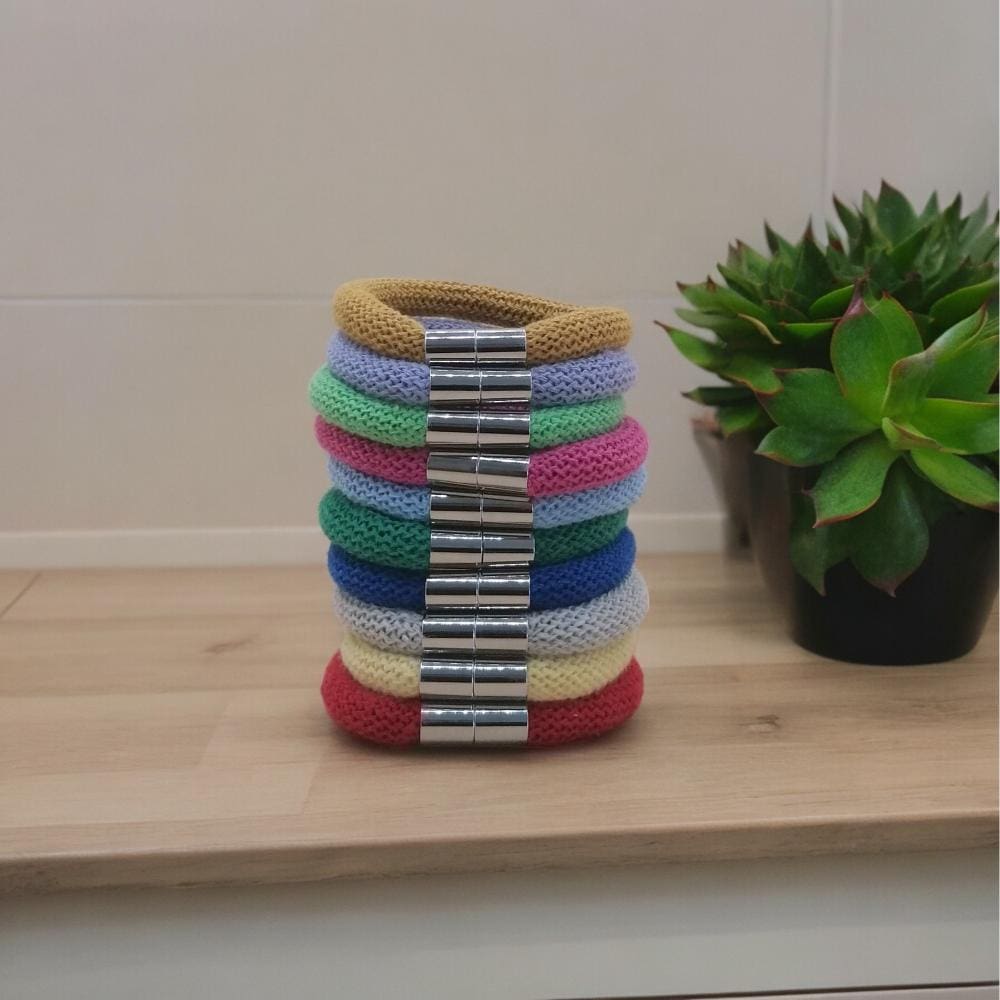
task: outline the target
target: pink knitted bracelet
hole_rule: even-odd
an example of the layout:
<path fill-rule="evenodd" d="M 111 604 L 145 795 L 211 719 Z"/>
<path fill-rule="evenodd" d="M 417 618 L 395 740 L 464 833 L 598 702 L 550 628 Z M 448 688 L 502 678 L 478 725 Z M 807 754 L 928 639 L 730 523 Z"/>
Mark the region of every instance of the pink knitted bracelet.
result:
<path fill-rule="evenodd" d="M 649 443 L 640 423 L 627 416 L 615 430 L 587 439 L 531 453 L 528 477 L 528 492 L 533 498 L 573 492 L 616 482 L 639 468 L 645 460 Z M 317 418 L 315 426 L 317 440 L 328 453 L 358 471 L 404 485 L 426 485 L 428 449 L 394 447 L 356 436 Z"/>

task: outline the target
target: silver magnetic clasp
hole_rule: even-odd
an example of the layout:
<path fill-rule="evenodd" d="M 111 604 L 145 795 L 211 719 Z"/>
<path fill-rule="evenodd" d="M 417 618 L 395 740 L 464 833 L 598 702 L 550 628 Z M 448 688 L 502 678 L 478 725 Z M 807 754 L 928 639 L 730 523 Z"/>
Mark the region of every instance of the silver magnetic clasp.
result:
<path fill-rule="evenodd" d="M 481 414 L 475 410 L 438 410 L 433 408 L 428 410 L 426 417 L 425 441 L 429 447 L 446 448 L 473 449 L 478 446 Z"/>
<path fill-rule="evenodd" d="M 478 436 L 478 444 L 480 448 L 527 449 L 530 444 L 530 413 L 526 411 L 522 412 L 505 412 L 483 411 L 479 415 Z"/>
<path fill-rule="evenodd" d="M 528 406 L 531 401 L 532 378 L 530 369 L 475 369 L 446 364 L 442 365 L 431 365 L 429 373 L 429 402 L 431 406 L 462 406 L 471 407 L 483 405 Z"/>
<path fill-rule="evenodd" d="M 462 329 L 440 330 L 425 330 L 424 336 L 425 358 L 428 364 L 456 364 L 475 365 L 477 358 L 477 330 L 472 327 Z"/>
<path fill-rule="evenodd" d="M 458 616 L 434 615 L 426 614 L 422 622 L 422 647 L 425 657 L 429 659 L 440 659 L 452 656 L 457 659 L 474 657 L 476 648 L 476 618 L 474 614 Z"/>
<path fill-rule="evenodd" d="M 476 360 L 477 365 L 504 365 L 525 364 L 527 360 L 526 343 L 526 331 L 522 328 L 509 328 L 507 329 L 477 329 L 475 338 Z"/>
<path fill-rule="evenodd" d="M 437 487 L 443 490 L 460 489 L 471 491 L 478 489 L 478 468 L 481 457 L 475 453 L 453 453 L 432 451 L 428 456 L 427 465 L 427 479 L 432 488 Z M 525 472 L 525 483 L 527 477 Z"/>
<path fill-rule="evenodd" d="M 528 496 L 529 455 L 480 455 L 476 467 L 476 487 L 487 493 L 518 496 Z"/>
<path fill-rule="evenodd" d="M 430 534 L 430 544 L 429 563 L 432 571 L 448 568 L 478 567 L 483 561 L 483 534 L 478 531 L 464 531 L 432 528 Z"/>
<path fill-rule="evenodd" d="M 474 696 L 475 662 L 470 659 L 440 660 L 422 659 L 420 664 L 419 691 L 421 698 L 445 700 L 453 699 L 471 701 Z"/>
<path fill-rule="evenodd" d="M 476 616 L 474 636 L 476 656 L 486 660 L 516 660 L 527 657 L 528 624 L 526 615 L 521 614 L 486 616 L 481 614 Z"/>
<path fill-rule="evenodd" d="M 436 610 L 444 608 L 459 609 L 476 609 L 479 605 L 479 574 L 441 574 L 429 576 L 425 581 L 425 608 Z"/>
<path fill-rule="evenodd" d="M 529 731 L 529 714 L 526 706 L 506 705 L 476 707 L 474 711 L 474 743 L 478 745 L 499 745 L 522 744 L 527 743 Z"/>
<path fill-rule="evenodd" d="M 475 700 L 492 701 L 505 701 L 512 703 L 527 700 L 527 664 L 519 662 L 485 661 L 478 661 L 474 663 L 473 678 L 473 691 Z"/>
<path fill-rule="evenodd" d="M 481 522 L 484 529 L 523 531 L 531 531 L 533 524 L 533 505 L 531 499 L 510 498 L 483 496 L 481 508 Z"/>
<path fill-rule="evenodd" d="M 485 404 L 504 404 L 514 406 L 524 406 L 531 403 L 532 391 L 532 377 L 530 369 L 485 369 L 480 372 L 480 401 Z"/>
<path fill-rule="evenodd" d="M 527 565 L 534 559 L 534 536 L 530 533 L 511 533 L 482 534 L 481 539 L 481 563 L 485 566 L 510 565 Z"/>
<path fill-rule="evenodd" d="M 511 610 L 527 610 L 530 606 L 530 573 L 526 572 L 483 572 L 478 576 L 477 587 L 477 595 L 478 607 L 482 609 Z"/>
<path fill-rule="evenodd" d="M 477 494 L 432 491 L 430 495 L 429 517 L 432 527 L 442 527 L 455 529 L 480 530 L 483 523 L 483 498 Z"/>
<path fill-rule="evenodd" d="M 475 725 L 475 709 L 471 705 L 465 706 L 425 704 L 421 706 L 420 725 L 420 743 L 429 745 L 444 744 L 470 744 L 474 743 Z"/>
<path fill-rule="evenodd" d="M 432 408 L 427 411 L 425 441 L 429 447 L 467 450 L 488 447 L 498 449 L 524 450 L 530 445 L 530 412 L 505 412 L 470 410 L 441 410 Z"/>
<path fill-rule="evenodd" d="M 491 609 L 496 611 L 527 610 L 530 605 L 530 576 L 527 572 L 517 573 L 442 574 L 430 575 L 425 582 L 425 605 L 428 610 L 455 609 Z"/>
<path fill-rule="evenodd" d="M 527 496 L 530 455 L 482 455 L 475 453 L 433 451 L 428 455 L 427 468 L 427 478 L 430 485 L 443 491 L 456 489 L 479 490 L 488 494 L 520 497 Z"/>
<path fill-rule="evenodd" d="M 481 401 L 481 390 L 482 374 L 478 369 L 445 366 L 439 367 L 431 365 L 429 377 L 429 402 L 432 407 L 444 404 L 477 406 Z"/>

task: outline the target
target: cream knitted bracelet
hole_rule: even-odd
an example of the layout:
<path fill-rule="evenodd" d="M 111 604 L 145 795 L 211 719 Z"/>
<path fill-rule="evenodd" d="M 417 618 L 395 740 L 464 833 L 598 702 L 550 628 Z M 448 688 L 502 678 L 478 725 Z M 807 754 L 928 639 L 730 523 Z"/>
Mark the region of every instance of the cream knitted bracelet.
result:
<path fill-rule="evenodd" d="M 591 651 L 563 656 L 546 656 L 530 657 L 527 661 L 527 701 L 558 701 L 586 696 L 604 687 L 626 669 L 634 654 L 637 633 L 630 632 L 607 644 Z M 419 696 L 420 656 L 381 650 L 351 632 L 347 632 L 342 640 L 340 652 L 345 665 L 354 678 L 365 687 L 399 698 L 414 698 Z"/>

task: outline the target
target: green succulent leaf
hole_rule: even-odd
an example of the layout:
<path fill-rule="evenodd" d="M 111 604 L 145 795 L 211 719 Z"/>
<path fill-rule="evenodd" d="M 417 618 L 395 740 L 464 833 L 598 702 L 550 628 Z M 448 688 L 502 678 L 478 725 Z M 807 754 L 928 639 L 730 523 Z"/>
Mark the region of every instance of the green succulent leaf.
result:
<path fill-rule="evenodd" d="M 755 430 L 768 425 L 768 421 L 766 415 L 756 401 L 752 399 L 746 402 L 722 405 L 717 408 L 716 415 L 721 432 L 726 438 L 735 434 Z"/>
<path fill-rule="evenodd" d="M 815 519 L 813 504 L 807 496 L 797 494 L 792 496 L 792 521 L 790 537 L 790 555 L 792 563 L 799 574 L 821 595 L 825 595 L 825 575 L 828 570 L 848 557 L 850 553 L 853 522 L 847 521 L 828 525 L 817 528 L 812 525 Z"/>
<path fill-rule="evenodd" d="M 736 250 L 740 265 L 758 281 L 762 280 L 766 275 L 769 263 L 768 259 L 750 246 L 741 240 L 736 240 Z"/>
<path fill-rule="evenodd" d="M 1000 488 L 996 475 L 966 458 L 952 454 L 923 449 L 911 451 L 911 460 L 923 475 L 941 490 L 963 503 L 991 510 L 997 510 Z"/>
<path fill-rule="evenodd" d="M 835 196 L 833 196 L 833 201 L 836 213 L 851 243 L 853 243 L 858 240 L 861 231 L 859 215 L 843 203 Z"/>
<path fill-rule="evenodd" d="M 931 320 L 937 328 L 947 328 L 974 313 L 996 293 L 998 286 L 998 280 L 996 276 L 976 284 L 967 286 L 945 295 L 934 302 L 930 309 Z"/>
<path fill-rule="evenodd" d="M 698 310 L 678 308 L 676 312 L 679 317 L 697 327 L 710 330 L 727 345 L 733 348 L 759 346 L 759 333 L 749 322 L 736 316 L 702 312 Z"/>
<path fill-rule="evenodd" d="M 801 242 L 796 264 L 792 286 L 795 292 L 804 297 L 807 302 L 812 302 L 830 288 L 835 279 L 824 255 L 812 237 L 810 228 L 807 237 Z"/>
<path fill-rule="evenodd" d="M 820 369 L 799 369 L 783 373 L 780 377 L 782 386 L 781 392 L 759 397 L 760 403 L 778 426 L 769 432 L 758 447 L 758 453 L 787 465 L 808 466 L 829 461 L 848 443 L 872 431 L 873 426 L 848 403 L 841 394 L 835 377 L 831 372 Z"/>
<path fill-rule="evenodd" d="M 836 434 L 849 434 L 853 438 L 867 435 L 877 426 L 860 414 L 842 395 L 835 375 L 827 370 L 806 368 L 785 372 L 780 376 L 782 391 L 761 399 L 761 403 L 776 424 L 793 426 L 802 430 Z"/>
<path fill-rule="evenodd" d="M 822 464 L 831 460 L 848 444 L 854 439 L 852 435 L 844 434 L 829 434 L 789 427 L 777 426 L 767 433 L 756 450 L 758 454 L 783 464 L 798 467 L 808 467 Z"/>
<path fill-rule="evenodd" d="M 792 343 L 796 342 L 805 343 L 816 340 L 831 332 L 835 325 L 834 320 L 822 322 L 803 322 L 781 323 L 780 328 L 783 334 L 781 343 Z"/>
<path fill-rule="evenodd" d="M 717 372 L 724 367 L 728 359 L 728 354 L 723 348 L 685 331 L 658 323 L 666 331 L 677 349 L 690 362 L 708 371 Z"/>
<path fill-rule="evenodd" d="M 931 194 L 928 200 L 918 219 L 918 224 L 922 225 L 936 218 L 940 215 L 939 201 L 937 192 L 936 191 Z"/>
<path fill-rule="evenodd" d="M 841 452 L 824 468 L 811 492 L 815 506 L 818 526 L 852 518 L 873 506 L 879 498 L 887 472 L 899 455 L 882 433 L 876 433 L 856 441 Z"/>
<path fill-rule="evenodd" d="M 933 231 L 932 225 L 926 225 L 914 232 L 894 247 L 887 255 L 889 261 L 896 270 L 901 273 L 905 272 L 911 267 Z"/>
<path fill-rule="evenodd" d="M 987 354 L 975 348 L 985 322 L 985 311 L 981 310 L 947 330 L 925 350 L 901 359 L 892 366 L 882 413 L 894 418 L 908 419 L 919 402 L 928 395 L 966 397 L 982 395 L 988 390 L 996 376 L 997 351 Z"/>
<path fill-rule="evenodd" d="M 768 395 L 778 392 L 781 387 L 781 383 L 775 371 L 775 366 L 780 363 L 776 357 L 773 362 L 747 353 L 736 353 L 730 357 L 718 371 L 721 376 L 729 380 L 743 384 L 759 394 Z"/>
<path fill-rule="evenodd" d="M 774 320 L 766 309 L 730 288 L 719 285 L 709 279 L 705 283 L 695 284 L 678 283 L 678 287 L 684 297 L 698 309 L 727 315 L 744 314 L 763 321 Z"/>
<path fill-rule="evenodd" d="M 899 244 L 911 234 L 917 225 L 917 216 L 909 202 L 902 193 L 883 180 L 875 207 L 876 222 L 879 228 L 893 244 Z"/>
<path fill-rule="evenodd" d="M 839 318 L 850 304 L 854 291 L 854 283 L 852 282 L 827 293 L 816 299 L 809 308 L 809 315 L 811 319 Z"/>
<path fill-rule="evenodd" d="M 971 245 L 980 234 L 988 216 L 988 197 L 984 197 L 976 209 L 963 220 L 960 228 L 958 245 L 961 252 L 967 253 Z"/>
<path fill-rule="evenodd" d="M 853 406 L 876 426 L 880 421 L 891 369 L 899 359 L 920 351 L 923 346 L 919 333 L 909 314 L 891 298 L 884 298 L 872 309 L 866 306 L 859 289 L 843 318 L 834 330 L 831 345 L 831 360 L 843 394 Z"/>
<path fill-rule="evenodd" d="M 769 224 L 765 220 L 764 225 L 766 243 L 773 255 L 785 254 L 790 257 L 794 257 L 796 247 L 771 228 Z"/>
<path fill-rule="evenodd" d="M 928 448 L 940 450 L 936 442 L 921 433 L 912 427 L 898 422 L 887 417 L 882 420 L 882 432 L 893 449 L 900 451 L 907 451 L 917 448 Z"/>
<path fill-rule="evenodd" d="M 910 422 L 918 432 L 935 443 L 938 449 L 959 454 L 987 454 L 997 450 L 1000 430 L 996 397 L 992 401 L 980 402 L 933 398 L 925 399 L 917 404 Z"/>
<path fill-rule="evenodd" d="M 741 402 L 753 401 L 754 397 L 749 389 L 741 386 L 705 386 L 683 393 L 686 398 L 706 406 L 718 406 Z"/>
<path fill-rule="evenodd" d="M 858 572 L 871 584 L 893 596 L 898 586 L 916 570 L 926 557 L 929 539 L 928 527 L 912 479 L 912 474 L 905 463 L 898 463 L 889 470 L 880 499 L 873 507 L 850 523 L 853 528 L 850 539 L 851 559 Z"/>
<path fill-rule="evenodd" d="M 731 288 L 751 301 L 760 304 L 760 284 L 751 276 L 742 274 L 734 267 L 720 263 L 716 265 L 719 272 Z"/>
<path fill-rule="evenodd" d="M 740 313 L 739 317 L 752 324 L 759 334 L 772 344 L 777 345 L 781 343 L 773 334 L 765 323 L 760 320 L 745 314 Z"/>
<path fill-rule="evenodd" d="M 940 362 L 932 371 L 928 393 L 938 397 L 962 399 L 972 398 L 985 394 L 992 387 L 998 376 L 1000 340 L 995 336 L 984 339 L 981 338 L 960 348 Z"/>

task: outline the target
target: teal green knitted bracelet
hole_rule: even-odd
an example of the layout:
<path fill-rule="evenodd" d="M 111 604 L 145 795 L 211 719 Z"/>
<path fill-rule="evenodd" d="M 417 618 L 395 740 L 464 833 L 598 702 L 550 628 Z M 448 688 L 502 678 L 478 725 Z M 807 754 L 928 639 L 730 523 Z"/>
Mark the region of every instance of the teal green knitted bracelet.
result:
<path fill-rule="evenodd" d="M 366 561 L 401 569 L 427 571 L 429 564 L 430 542 L 430 526 L 425 522 L 397 519 L 355 503 L 338 491 L 330 490 L 324 495 L 319 507 L 319 523 L 326 537 L 337 546 Z M 572 524 L 535 531 L 535 565 L 553 564 L 598 550 L 616 538 L 627 523 L 627 510 Z"/>

